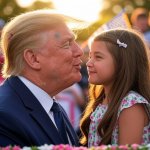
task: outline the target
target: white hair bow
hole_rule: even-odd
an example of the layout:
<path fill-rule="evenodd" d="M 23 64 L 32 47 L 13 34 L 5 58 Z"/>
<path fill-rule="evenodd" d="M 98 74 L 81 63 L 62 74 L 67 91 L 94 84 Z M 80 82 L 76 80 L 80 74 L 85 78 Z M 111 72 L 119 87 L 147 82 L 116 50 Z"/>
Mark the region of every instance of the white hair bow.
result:
<path fill-rule="evenodd" d="M 122 42 L 121 43 L 119 39 L 117 39 L 117 45 L 118 43 L 119 47 L 122 47 L 127 48 L 127 44 L 126 44 Z"/>

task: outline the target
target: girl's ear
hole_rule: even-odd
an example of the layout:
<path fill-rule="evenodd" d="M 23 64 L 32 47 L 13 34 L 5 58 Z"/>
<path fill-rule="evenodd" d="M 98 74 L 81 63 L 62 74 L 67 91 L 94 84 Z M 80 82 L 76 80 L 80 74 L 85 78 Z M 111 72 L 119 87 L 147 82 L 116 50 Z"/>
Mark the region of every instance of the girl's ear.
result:
<path fill-rule="evenodd" d="M 24 51 L 23 56 L 25 61 L 27 64 L 29 66 L 34 69 L 38 69 L 36 70 L 40 69 L 40 64 L 37 58 L 37 56 L 35 52 L 31 49 L 27 49 L 25 50 Z"/>

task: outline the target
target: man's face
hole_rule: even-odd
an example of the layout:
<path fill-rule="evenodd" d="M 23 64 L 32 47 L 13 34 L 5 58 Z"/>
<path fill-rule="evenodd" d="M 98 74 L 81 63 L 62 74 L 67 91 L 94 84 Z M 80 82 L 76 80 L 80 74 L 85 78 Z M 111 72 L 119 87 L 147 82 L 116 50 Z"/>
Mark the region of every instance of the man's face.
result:
<path fill-rule="evenodd" d="M 144 32 L 148 30 L 148 18 L 146 17 L 139 17 L 135 23 L 135 26 L 142 32 Z"/>
<path fill-rule="evenodd" d="M 44 33 L 46 38 L 46 44 L 44 44 L 41 48 L 41 49 L 38 54 L 38 58 L 40 62 L 41 68 L 41 75 L 42 81 L 43 81 L 47 84 L 58 84 L 62 89 L 67 87 L 71 85 L 76 82 L 79 82 L 81 79 L 81 75 L 80 71 L 81 65 L 81 57 L 83 54 L 83 52 L 75 41 L 75 39 L 74 34 L 70 31 L 66 25 L 62 24 L 53 29 Z"/>

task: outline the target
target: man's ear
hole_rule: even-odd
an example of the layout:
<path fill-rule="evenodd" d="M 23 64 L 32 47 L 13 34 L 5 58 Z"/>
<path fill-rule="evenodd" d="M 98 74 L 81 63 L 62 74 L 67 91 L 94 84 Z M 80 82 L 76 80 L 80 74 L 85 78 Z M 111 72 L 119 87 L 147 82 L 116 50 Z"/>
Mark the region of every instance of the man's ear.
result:
<path fill-rule="evenodd" d="M 36 52 L 35 52 L 31 49 L 25 49 L 24 52 L 23 56 L 25 61 L 31 68 L 36 69 L 40 69 L 40 64 L 37 58 L 37 56 Z"/>

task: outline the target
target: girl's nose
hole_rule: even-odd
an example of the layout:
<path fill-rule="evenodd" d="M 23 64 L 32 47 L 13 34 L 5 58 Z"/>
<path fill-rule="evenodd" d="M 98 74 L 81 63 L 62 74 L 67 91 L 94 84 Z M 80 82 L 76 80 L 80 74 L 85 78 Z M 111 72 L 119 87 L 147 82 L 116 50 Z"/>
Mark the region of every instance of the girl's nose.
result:
<path fill-rule="evenodd" d="M 86 64 L 87 67 L 91 67 L 93 64 L 91 59 L 89 59 Z"/>

